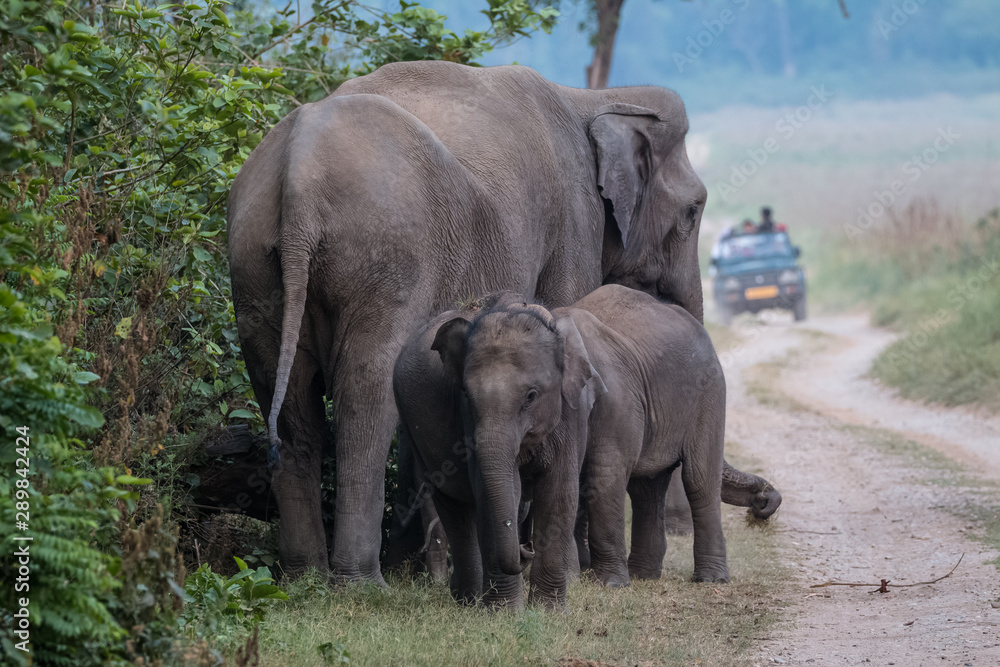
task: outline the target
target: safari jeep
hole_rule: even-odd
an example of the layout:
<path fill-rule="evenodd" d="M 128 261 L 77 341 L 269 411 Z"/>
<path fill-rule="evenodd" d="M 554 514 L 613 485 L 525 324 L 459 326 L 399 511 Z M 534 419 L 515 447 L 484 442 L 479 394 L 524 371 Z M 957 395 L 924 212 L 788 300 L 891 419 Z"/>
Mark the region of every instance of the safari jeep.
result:
<path fill-rule="evenodd" d="M 769 233 L 754 233 L 732 236 L 719 242 L 711 260 L 715 303 L 722 323 L 728 325 L 734 316 L 742 312 L 755 313 L 768 308 L 778 308 L 792 311 L 795 321 L 806 319 L 806 289 L 804 273 L 797 261 L 801 248 L 792 245 L 786 231 Z"/>

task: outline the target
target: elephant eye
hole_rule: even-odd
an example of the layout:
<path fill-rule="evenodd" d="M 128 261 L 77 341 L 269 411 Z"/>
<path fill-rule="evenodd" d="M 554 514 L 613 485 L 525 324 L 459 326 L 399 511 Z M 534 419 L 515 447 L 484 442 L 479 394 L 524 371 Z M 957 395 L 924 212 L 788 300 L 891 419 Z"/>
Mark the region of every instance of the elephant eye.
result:
<path fill-rule="evenodd" d="M 533 388 L 528 391 L 525 398 L 525 406 L 532 404 L 538 395 L 538 391 Z"/>
<path fill-rule="evenodd" d="M 698 215 L 700 209 L 698 205 L 694 204 L 687 207 L 681 220 L 678 225 L 677 231 L 681 238 L 686 238 L 694 228 L 696 224 Z"/>
<path fill-rule="evenodd" d="M 687 210 L 686 220 L 685 221 L 689 229 L 694 227 L 696 222 L 699 211 L 699 207 L 696 205 L 690 205 Z"/>

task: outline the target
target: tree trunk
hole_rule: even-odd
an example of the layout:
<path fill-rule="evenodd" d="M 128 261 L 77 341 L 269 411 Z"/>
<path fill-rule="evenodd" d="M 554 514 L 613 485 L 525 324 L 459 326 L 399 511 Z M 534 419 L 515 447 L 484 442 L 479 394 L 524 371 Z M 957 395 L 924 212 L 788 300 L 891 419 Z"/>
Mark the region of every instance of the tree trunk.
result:
<path fill-rule="evenodd" d="M 586 68 L 587 85 L 588 89 L 602 89 L 607 87 L 616 35 L 619 23 L 620 12 L 625 0 L 594 0 L 597 17 L 597 29 L 594 38 L 594 54 L 592 63 Z"/>

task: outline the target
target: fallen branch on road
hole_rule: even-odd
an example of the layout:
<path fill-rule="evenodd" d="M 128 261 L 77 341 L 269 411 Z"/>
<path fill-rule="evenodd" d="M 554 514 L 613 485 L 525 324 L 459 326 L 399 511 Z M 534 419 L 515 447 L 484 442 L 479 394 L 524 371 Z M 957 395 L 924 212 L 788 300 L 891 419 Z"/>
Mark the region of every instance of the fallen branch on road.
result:
<path fill-rule="evenodd" d="M 840 535 L 844 533 L 840 531 L 814 531 L 798 529 L 789 527 L 790 528 L 779 529 L 774 532 L 790 532 L 806 534 L 827 535 Z"/>
<path fill-rule="evenodd" d="M 888 587 L 896 587 L 900 588 L 934 584 L 950 576 L 958 567 L 964 557 L 964 552 L 954 567 L 946 574 L 933 580 L 908 584 L 889 584 L 891 580 L 883 579 L 878 584 L 866 583 L 860 583 L 838 582 L 830 581 L 823 583 L 810 586 L 810 588 L 819 588 L 831 586 L 865 587 L 878 586 L 877 592 L 884 593 L 888 592 Z"/>

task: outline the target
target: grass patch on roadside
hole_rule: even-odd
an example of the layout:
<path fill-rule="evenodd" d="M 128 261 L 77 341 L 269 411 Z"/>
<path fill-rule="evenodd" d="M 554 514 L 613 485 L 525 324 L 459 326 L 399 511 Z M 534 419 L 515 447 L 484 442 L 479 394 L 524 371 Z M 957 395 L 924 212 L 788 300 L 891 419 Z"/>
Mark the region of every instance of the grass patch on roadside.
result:
<path fill-rule="evenodd" d="M 825 298 L 842 306 L 863 302 L 871 305 L 873 325 L 893 327 L 904 335 L 883 352 L 873 365 L 871 375 L 898 389 L 903 397 L 950 405 L 979 404 L 991 409 L 1000 409 L 1000 289 L 1000 210 L 995 209 L 972 225 L 961 224 L 940 210 L 933 201 L 915 200 L 901 210 L 894 209 L 867 230 L 860 230 L 853 240 L 834 244 L 820 265 Z"/>
<path fill-rule="evenodd" d="M 919 473 L 914 478 L 921 483 L 949 488 L 947 499 L 940 508 L 958 518 L 971 523 L 975 529 L 967 534 L 994 551 L 1000 552 L 1000 484 L 980 477 L 970 468 L 933 448 L 914 441 L 890 429 L 848 424 L 818 412 L 789 396 L 780 389 L 778 379 L 781 372 L 804 354 L 822 343 L 823 338 L 813 338 L 804 346 L 793 349 L 782 358 L 750 367 L 745 372 L 745 384 L 747 393 L 763 404 L 790 412 L 807 412 L 825 420 L 830 426 L 848 434 L 857 441 L 866 444 L 882 454 L 900 459 Z M 1000 556 L 988 562 L 1000 569 Z"/>
<path fill-rule="evenodd" d="M 518 614 L 493 614 L 480 609 L 460 608 L 451 598 L 446 586 L 437 586 L 420 576 L 393 579 L 388 590 L 369 584 L 330 591 L 317 580 L 303 579 L 288 586 L 289 601 L 274 605 L 260 631 L 260 663 L 291 667 L 330 664 L 345 650 L 352 665 L 551 664 L 562 659 L 592 660 L 611 665 L 687 665 L 692 664 L 745 665 L 758 641 L 767 636 L 781 613 L 780 585 L 788 575 L 778 561 L 774 537 L 744 525 L 744 509 L 725 506 L 724 523 L 732 582 L 726 585 L 689 583 L 693 568 L 692 537 L 669 537 L 663 577 L 656 581 L 637 581 L 628 589 L 610 590 L 584 578 L 570 586 L 567 615 L 533 608 Z"/>
<path fill-rule="evenodd" d="M 743 382 L 747 395 L 764 405 L 793 412 L 807 412 L 817 414 L 814 410 L 786 393 L 779 388 L 781 375 L 783 371 L 796 365 L 802 357 L 819 352 L 831 342 L 832 336 L 823 332 L 804 328 L 796 331 L 803 337 L 803 343 L 791 349 L 779 358 L 759 363 L 747 368 L 743 371 Z"/>
<path fill-rule="evenodd" d="M 971 486 L 976 484 L 966 474 L 967 470 L 961 463 L 934 449 L 911 440 L 893 430 L 858 425 L 842 424 L 838 427 L 857 439 L 870 445 L 881 453 L 890 455 L 904 459 L 909 464 L 936 473 L 938 477 L 928 477 L 924 481 L 950 486 Z"/>

